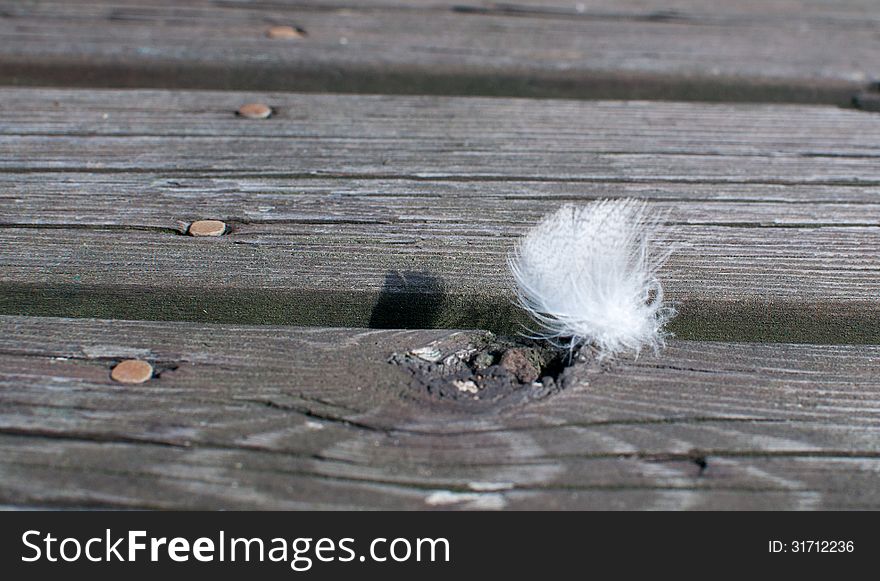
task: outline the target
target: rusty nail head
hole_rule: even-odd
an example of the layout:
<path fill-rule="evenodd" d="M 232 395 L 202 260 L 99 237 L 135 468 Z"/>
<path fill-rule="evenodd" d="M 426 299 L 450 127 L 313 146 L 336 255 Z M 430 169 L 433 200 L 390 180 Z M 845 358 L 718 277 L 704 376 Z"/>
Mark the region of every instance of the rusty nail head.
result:
<path fill-rule="evenodd" d="M 154 370 L 150 363 L 142 360 L 131 359 L 122 361 L 113 368 L 111 372 L 111 378 L 119 383 L 134 384 L 144 383 L 152 378 Z"/>
<path fill-rule="evenodd" d="M 238 108 L 237 115 L 250 119 L 267 119 L 272 115 L 273 111 L 271 107 L 262 103 L 247 103 Z"/>
<path fill-rule="evenodd" d="M 220 236 L 226 232 L 226 225 L 224 222 L 217 220 L 200 220 L 192 223 L 188 228 L 188 232 L 191 236 L 202 237 L 213 237 Z"/>
<path fill-rule="evenodd" d="M 271 39 L 296 39 L 301 38 L 305 35 L 303 30 L 296 27 L 285 25 L 271 26 L 266 32 L 266 36 Z"/>

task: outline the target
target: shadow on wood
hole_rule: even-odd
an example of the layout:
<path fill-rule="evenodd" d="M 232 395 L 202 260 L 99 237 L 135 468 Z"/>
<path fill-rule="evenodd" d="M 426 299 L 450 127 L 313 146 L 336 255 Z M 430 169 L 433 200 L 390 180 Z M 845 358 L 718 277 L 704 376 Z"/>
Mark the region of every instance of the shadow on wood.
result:
<path fill-rule="evenodd" d="M 442 279 L 430 272 L 396 271 L 389 271 L 386 275 L 383 288 L 373 309 L 369 322 L 369 327 L 386 329 L 401 328 L 434 328 L 443 308 L 445 289 Z"/>

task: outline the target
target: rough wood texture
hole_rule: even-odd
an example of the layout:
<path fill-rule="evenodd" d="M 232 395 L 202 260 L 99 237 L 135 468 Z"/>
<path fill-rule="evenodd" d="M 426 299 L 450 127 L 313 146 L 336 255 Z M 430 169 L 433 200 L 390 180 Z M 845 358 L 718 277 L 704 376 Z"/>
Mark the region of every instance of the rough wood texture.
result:
<path fill-rule="evenodd" d="M 173 0 L 77 0 L 27 1 L 0 1 L 0 78 L 4 83 L 94 86 L 507 95 L 567 97 L 820 102 L 848 104 L 854 93 L 880 76 L 878 65 L 880 9 L 870 0 L 823 1 L 783 0 L 721 3 L 709 0 L 598 0 L 589 2 L 529 1 L 498 3 L 479 1 L 298 1 L 196 0 L 183 5 Z M 296 40 L 272 40 L 265 35 L 271 25 L 295 25 L 307 33 Z"/>
<path fill-rule="evenodd" d="M 141 91 L 7 90 L 0 91 L 7 113 L 0 125 L 0 313 L 18 314 L 391 327 L 480 327 L 514 330 L 522 319 L 512 307 L 505 255 L 521 231 L 560 203 L 623 195 L 653 199 L 676 227 L 669 236 L 682 245 L 663 273 L 669 296 L 682 310 L 674 331 L 684 338 L 851 343 L 880 341 L 880 211 L 879 116 L 829 107 L 561 101 Z M 181 235 L 192 220 L 222 219 L 232 230 L 221 238 L 206 240 Z M 276 107 L 276 116 L 260 122 L 234 116 L 241 103 L 260 100 Z"/>
<path fill-rule="evenodd" d="M 10 505 L 149 508 L 721 508 L 798 509 L 880 508 L 880 347 L 733 344 L 674 341 L 661 356 L 621 361 L 605 371 L 582 369 L 579 383 L 561 393 L 524 407 L 469 412 L 412 397 L 406 373 L 386 362 L 393 351 L 408 351 L 438 340 L 456 346 L 478 332 L 344 330 L 0 317 L 0 503 Z M 143 385 L 121 385 L 108 378 L 113 363 L 129 356 L 152 361 L 160 376 Z"/>

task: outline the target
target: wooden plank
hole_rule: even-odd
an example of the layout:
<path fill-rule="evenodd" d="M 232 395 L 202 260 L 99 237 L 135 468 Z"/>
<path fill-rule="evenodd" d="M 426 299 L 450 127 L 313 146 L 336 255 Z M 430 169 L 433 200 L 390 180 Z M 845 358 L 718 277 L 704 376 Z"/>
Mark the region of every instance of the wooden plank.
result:
<path fill-rule="evenodd" d="M 67 170 L 93 173 L 169 171 L 204 174 L 393 178 L 597 182 L 661 182 L 685 184 L 796 184 L 876 186 L 880 181 L 876 162 L 880 117 L 869 113 L 817 106 L 731 105 L 629 101 L 548 101 L 515 99 L 367 96 L 216 92 L 1 89 L 0 97 L 7 111 L 0 125 L 0 169 L 20 173 Z M 264 100 L 277 111 L 270 120 L 246 120 L 233 114 L 241 104 Z"/>
<path fill-rule="evenodd" d="M 849 343 L 880 342 L 879 261 L 880 116 L 828 107 L 687 104 L 683 103 L 531 101 L 523 100 L 141 91 L 5 90 L 0 92 L 9 114 L 0 125 L 0 313 L 18 314 L 352 326 L 518 328 L 523 316 L 510 306 L 511 286 L 504 259 L 517 235 L 562 202 L 621 196 L 647 197 L 668 214 L 672 239 L 681 246 L 662 274 L 669 296 L 682 311 L 674 329 L 683 338 Z M 219 218 L 231 225 L 231 233 L 212 241 L 182 236 L 191 220 Z M 238 104 L 259 98 L 277 107 L 277 116 L 259 123 L 234 117 Z"/>
<path fill-rule="evenodd" d="M 875 58 L 880 46 L 876 32 L 880 11 L 870 0 L 849 0 L 827 3 L 799 0 L 752 1 L 721 4 L 707 0 L 650 0 L 573 2 L 524 0 L 505 4 L 482 1 L 296 1 L 197 0 L 182 6 L 172 0 L 35 0 L 27 2 L 0 1 L 0 80 L 5 83 L 92 86 L 505 95 L 564 97 L 819 102 L 848 104 L 855 93 L 880 75 Z M 294 40 L 269 40 L 265 32 L 272 24 L 301 27 L 307 35 Z"/>
<path fill-rule="evenodd" d="M 571 369 L 567 388 L 547 399 L 502 407 L 433 401 L 415 393 L 410 374 L 389 363 L 389 355 L 431 345 L 446 355 L 483 336 L 483 332 L 362 330 L 0 317 L 0 502 L 8 505 L 161 508 L 681 508 L 835 509 L 880 507 L 880 346 L 757 345 L 674 341 L 664 352 L 599 367 L 581 364 Z M 109 380 L 113 363 L 130 356 L 151 360 L 161 374 L 144 385 L 124 386 Z"/>

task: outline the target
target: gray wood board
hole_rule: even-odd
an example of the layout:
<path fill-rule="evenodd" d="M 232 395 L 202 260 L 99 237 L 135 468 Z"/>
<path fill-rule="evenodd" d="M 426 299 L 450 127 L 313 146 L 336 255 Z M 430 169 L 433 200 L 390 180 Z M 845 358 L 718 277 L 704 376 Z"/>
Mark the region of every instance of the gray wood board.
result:
<path fill-rule="evenodd" d="M 0 126 L 0 313 L 17 314 L 388 327 L 485 327 L 503 331 L 518 330 L 523 315 L 511 307 L 511 284 L 504 259 L 519 233 L 562 203 L 620 196 L 646 197 L 667 214 L 671 240 L 680 245 L 662 274 L 669 297 L 682 311 L 673 328 L 683 338 L 851 343 L 880 341 L 880 291 L 879 116 L 822 106 L 720 105 L 675 103 L 539 101 L 508 99 L 190 92 L 5 89 L 0 92 L 7 113 Z M 232 231 L 219 239 L 197 239 L 182 235 L 190 221 L 203 218 L 224 219 Z M 232 114 L 240 103 L 262 99 L 278 109 L 274 118 L 251 122 Z"/>
<path fill-rule="evenodd" d="M 6 84 L 237 89 L 394 93 L 470 94 L 563 97 L 775 101 L 849 103 L 854 94 L 880 77 L 876 56 L 880 48 L 876 30 L 880 17 L 877 3 L 861 0 L 820 3 L 804 0 L 784 0 L 717 3 L 705 0 L 554 2 L 346 2 L 262 2 L 198 0 L 183 6 L 172 0 L 63 0 L 18 2 L 0 1 L 0 80 Z M 307 33 L 296 40 L 271 40 L 264 34 L 271 25 L 296 25 Z"/>
<path fill-rule="evenodd" d="M 877 508 L 880 504 L 880 362 L 880 348 L 873 346 L 758 345 L 674 341 L 661 354 L 622 359 L 598 369 L 581 366 L 576 384 L 544 400 L 504 408 L 452 406 L 413 395 L 408 374 L 387 362 L 390 354 L 436 344 L 454 350 L 482 332 L 363 330 L 0 317 L 0 501 L 6 505 L 156 508 L 524 508 L 808 509 Z M 128 356 L 150 360 L 161 374 L 144 385 L 124 386 L 109 380 L 111 366 Z"/>

